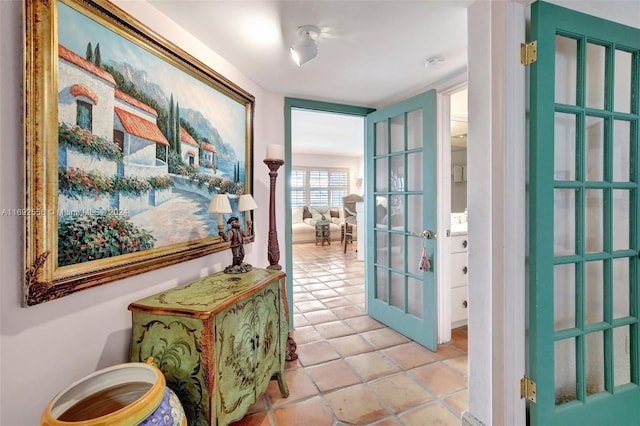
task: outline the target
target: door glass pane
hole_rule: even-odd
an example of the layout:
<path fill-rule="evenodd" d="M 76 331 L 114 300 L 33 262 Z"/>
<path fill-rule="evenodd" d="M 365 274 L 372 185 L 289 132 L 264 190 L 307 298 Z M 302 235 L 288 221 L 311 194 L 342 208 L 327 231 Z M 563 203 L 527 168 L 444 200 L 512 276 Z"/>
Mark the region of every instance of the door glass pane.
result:
<path fill-rule="evenodd" d="M 605 390 L 604 382 L 605 378 L 604 369 L 604 332 L 594 332 L 586 335 L 585 340 L 585 345 L 586 387 L 586 393 L 588 396 Z"/>
<path fill-rule="evenodd" d="M 555 331 L 564 330 L 576 327 L 576 269 L 575 264 L 570 263 L 565 265 L 556 265 L 553 269 L 553 297 L 554 327 Z"/>
<path fill-rule="evenodd" d="M 576 180 L 576 116 L 572 114 L 560 113 L 555 113 L 554 143 L 554 176 L 555 180 Z"/>
<path fill-rule="evenodd" d="M 408 237 L 407 240 L 408 247 L 407 250 L 407 272 L 417 274 L 422 274 L 423 271 L 420 270 L 419 267 L 422 255 L 423 247 L 424 247 L 422 238 L 416 237 Z"/>
<path fill-rule="evenodd" d="M 405 147 L 405 134 L 404 119 L 404 115 L 394 117 L 390 119 L 391 130 L 391 144 L 390 153 L 394 153 L 404 151 Z"/>
<path fill-rule="evenodd" d="M 574 338 L 570 338 L 555 342 L 555 350 L 554 354 L 555 364 L 555 395 L 556 405 L 567 403 L 577 399 L 576 363 L 576 347 Z"/>
<path fill-rule="evenodd" d="M 405 276 L 401 274 L 391 273 L 391 296 L 390 305 L 394 306 L 398 308 L 403 311 L 405 311 Z"/>
<path fill-rule="evenodd" d="M 413 315 L 419 318 L 423 318 L 424 314 L 423 313 L 423 282 L 414 278 L 408 277 L 408 312 Z"/>
<path fill-rule="evenodd" d="M 586 164 L 585 179 L 588 181 L 600 181 L 604 180 L 604 122 L 603 118 L 587 116 L 585 133 L 586 145 Z"/>
<path fill-rule="evenodd" d="M 376 257 L 375 262 L 380 265 L 388 265 L 388 233 L 383 231 L 375 231 L 376 247 Z"/>
<path fill-rule="evenodd" d="M 375 123 L 375 132 L 376 150 L 375 155 L 384 155 L 388 153 L 388 143 L 387 120 Z"/>
<path fill-rule="evenodd" d="M 603 263 L 602 261 L 585 262 L 584 298 L 585 305 L 584 310 L 584 316 L 585 324 L 587 325 L 603 321 Z"/>
<path fill-rule="evenodd" d="M 632 70 L 632 53 L 616 50 L 615 52 L 614 65 L 615 69 L 614 80 L 614 111 L 627 113 L 631 112 L 631 98 Z"/>
<path fill-rule="evenodd" d="M 404 161 L 405 157 L 404 155 L 396 155 L 391 158 L 391 181 L 390 183 L 391 187 L 391 191 L 405 191 L 406 189 L 405 185 L 406 181 L 405 174 L 405 165 Z"/>
<path fill-rule="evenodd" d="M 630 297 L 629 264 L 629 258 L 620 258 L 612 260 L 613 270 L 613 279 L 612 283 L 613 301 L 613 317 L 614 319 L 626 317 L 630 315 Z"/>
<path fill-rule="evenodd" d="M 575 321 L 576 316 L 575 301 L 576 303 L 575 284 L 575 264 L 562 264 L 554 266 L 554 327 L 555 331 L 573 328 L 577 325 Z"/>
<path fill-rule="evenodd" d="M 388 270 L 381 268 L 376 268 L 376 298 L 385 302 L 388 302 Z"/>
<path fill-rule="evenodd" d="M 630 149 L 631 131 L 631 127 L 630 122 L 627 121 L 615 120 L 613 130 L 613 181 L 620 182 L 629 182 L 631 174 L 630 161 L 631 153 Z"/>
<path fill-rule="evenodd" d="M 390 227 L 395 230 L 400 231 L 404 231 L 405 229 L 404 215 L 405 209 L 404 200 L 404 196 L 400 195 L 392 195 L 391 198 L 391 204 Z"/>
<path fill-rule="evenodd" d="M 603 250 L 603 228 L 604 224 L 603 217 L 603 190 L 588 189 L 590 190 L 585 190 L 585 229 L 584 236 L 585 252 L 589 253 L 602 252 Z"/>
<path fill-rule="evenodd" d="M 621 250 L 630 248 L 630 192 L 627 190 L 613 190 L 612 205 L 613 203 L 613 214 L 612 218 L 613 230 L 613 250 Z"/>
<path fill-rule="evenodd" d="M 605 105 L 605 59 L 606 49 L 602 46 L 591 43 L 587 43 L 586 83 L 586 106 L 591 108 L 604 109 Z"/>
<path fill-rule="evenodd" d="M 613 330 L 614 369 L 614 386 L 621 386 L 631 382 L 631 358 L 629 326 L 621 326 L 623 327 L 618 327 Z"/>
<path fill-rule="evenodd" d="M 412 212 L 407 215 L 407 231 L 412 232 L 419 233 L 423 231 L 423 215 L 422 211 L 423 195 L 407 195 L 407 206 L 408 212 Z"/>
<path fill-rule="evenodd" d="M 422 108 L 411 112 L 407 114 L 407 126 L 408 138 L 407 142 L 409 150 L 422 147 L 423 123 L 423 113 Z"/>
<path fill-rule="evenodd" d="M 555 67 L 555 103 L 576 105 L 577 70 L 577 40 L 562 36 L 556 36 Z"/>
<path fill-rule="evenodd" d="M 407 191 L 421 191 L 423 188 L 423 184 L 422 161 L 423 157 L 422 152 L 418 152 L 407 155 Z"/>
<path fill-rule="evenodd" d="M 405 235 L 390 234 L 391 242 L 391 264 L 392 268 L 404 270 L 405 264 Z"/>
<path fill-rule="evenodd" d="M 376 206 L 375 217 L 376 227 L 386 227 L 387 223 L 387 216 L 388 208 L 387 210 L 388 202 L 388 197 L 384 196 L 376 196 Z"/>
<path fill-rule="evenodd" d="M 571 189 L 556 189 L 554 192 L 554 255 L 558 256 L 575 254 L 575 190 Z"/>
<path fill-rule="evenodd" d="M 380 159 L 375 160 L 375 172 L 376 176 L 375 189 L 376 192 L 384 192 L 388 191 L 388 157 L 378 158 Z"/>

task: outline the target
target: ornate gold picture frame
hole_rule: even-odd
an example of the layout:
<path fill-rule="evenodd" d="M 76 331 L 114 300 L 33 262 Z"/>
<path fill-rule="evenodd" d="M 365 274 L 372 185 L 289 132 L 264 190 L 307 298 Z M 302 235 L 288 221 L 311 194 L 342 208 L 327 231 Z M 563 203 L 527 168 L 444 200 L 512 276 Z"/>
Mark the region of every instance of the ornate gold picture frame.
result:
<path fill-rule="evenodd" d="M 218 234 L 215 215 L 206 211 L 213 194 L 226 194 L 234 211 L 226 216 L 245 216 L 237 208 L 237 198 L 244 193 L 251 193 L 254 97 L 146 27 L 106 0 L 36 0 L 25 2 L 25 208 L 15 212 L 25 217 L 25 263 L 23 306 L 33 305 L 67 295 L 73 292 L 213 253 L 229 247 Z"/>

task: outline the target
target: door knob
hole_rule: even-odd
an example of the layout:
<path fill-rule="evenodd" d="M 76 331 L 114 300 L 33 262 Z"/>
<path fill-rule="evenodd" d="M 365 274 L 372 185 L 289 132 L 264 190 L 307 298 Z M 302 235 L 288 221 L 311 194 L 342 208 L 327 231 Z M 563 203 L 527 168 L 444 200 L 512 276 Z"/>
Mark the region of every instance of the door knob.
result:
<path fill-rule="evenodd" d="M 436 239 L 438 234 L 429 230 L 424 230 L 423 232 L 418 235 L 425 239 Z"/>
<path fill-rule="evenodd" d="M 410 230 L 409 234 L 425 239 L 436 239 L 437 237 L 437 232 L 434 232 L 429 230 L 425 230 L 419 233 L 411 231 Z"/>

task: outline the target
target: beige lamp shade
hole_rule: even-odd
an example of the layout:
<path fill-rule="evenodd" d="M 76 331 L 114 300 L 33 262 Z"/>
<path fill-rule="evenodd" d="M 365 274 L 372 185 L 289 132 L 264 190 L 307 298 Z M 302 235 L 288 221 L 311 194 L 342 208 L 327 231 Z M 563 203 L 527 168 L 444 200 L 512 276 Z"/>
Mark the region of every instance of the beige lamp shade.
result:
<path fill-rule="evenodd" d="M 225 195 L 218 194 L 213 196 L 210 203 L 208 208 L 208 212 L 213 213 L 231 213 L 232 211 L 228 197 Z"/>
<path fill-rule="evenodd" d="M 244 194 L 239 197 L 238 206 L 238 210 L 241 211 L 247 211 L 257 209 L 257 205 L 251 194 Z"/>
<path fill-rule="evenodd" d="M 227 196 L 222 194 L 218 194 L 213 196 L 208 208 L 208 212 L 213 213 L 218 213 L 218 227 L 221 228 L 223 227 L 223 213 L 231 213 L 232 211 L 229 200 Z"/>

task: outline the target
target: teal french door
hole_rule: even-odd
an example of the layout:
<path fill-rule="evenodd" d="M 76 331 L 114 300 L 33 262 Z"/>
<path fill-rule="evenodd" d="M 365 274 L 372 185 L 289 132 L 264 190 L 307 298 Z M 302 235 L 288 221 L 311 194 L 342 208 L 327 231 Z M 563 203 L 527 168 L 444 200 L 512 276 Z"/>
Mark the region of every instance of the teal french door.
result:
<path fill-rule="evenodd" d="M 367 115 L 367 142 L 365 148 L 365 158 L 367 162 L 367 173 L 365 197 L 367 224 L 366 270 L 367 292 L 367 311 L 369 315 L 428 348 L 435 351 L 437 347 L 437 292 L 435 268 L 436 190 L 436 91 L 430 91 Z"/>
<path fill-rule="evenodd" d="M 639 267 L 640 231 L 639 155 L 640 30 L 590 16 L 543 2 L 531 6 L 531 39 L 537 41 L 537 60 L 530 68 L 530 116 L 529 341 L 528 375 L 536 382 L 536 402 L 527 402 L 531 425 L 640 425 L 640 322 Z"/>

